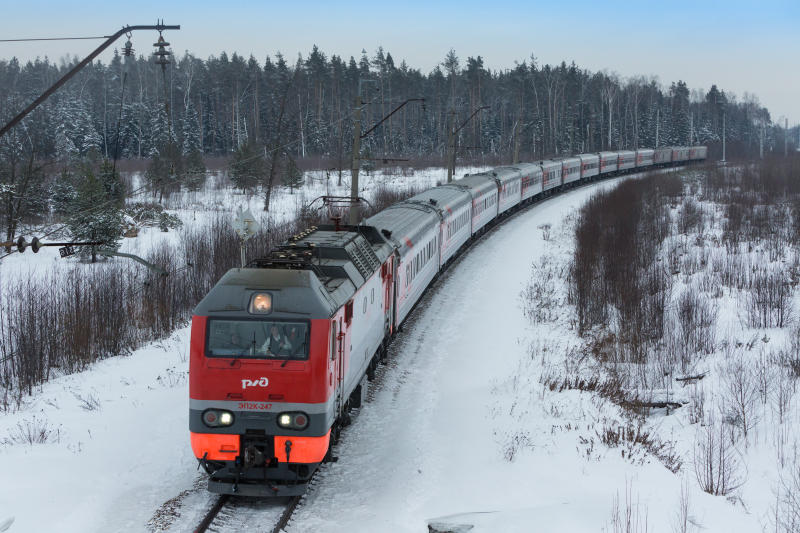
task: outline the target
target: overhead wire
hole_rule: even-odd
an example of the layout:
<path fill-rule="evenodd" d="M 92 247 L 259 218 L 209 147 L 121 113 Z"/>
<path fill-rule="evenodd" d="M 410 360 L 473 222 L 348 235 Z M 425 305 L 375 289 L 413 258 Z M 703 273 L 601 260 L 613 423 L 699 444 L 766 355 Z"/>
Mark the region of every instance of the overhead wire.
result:
<path fill-rule="evenodd" d="M 111 36 L 87 36 L 85 37 L 62 37 L 40 38 L 27 38 L 5 39 L 0 39 L 0 42 L 20 42 L 43 41 L 72 40 L 90 40 L 107 39 Z"/>

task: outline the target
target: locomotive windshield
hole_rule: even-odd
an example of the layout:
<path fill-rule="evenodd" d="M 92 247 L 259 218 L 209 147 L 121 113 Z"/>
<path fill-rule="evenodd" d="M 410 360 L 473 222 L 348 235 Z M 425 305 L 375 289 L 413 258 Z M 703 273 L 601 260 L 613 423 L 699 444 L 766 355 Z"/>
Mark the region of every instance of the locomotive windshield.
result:
<path fill-rule="evenodd" d="M 206 352 L 207 357 L 233 357 L 271 359 L 293 359 L 304 360 L 308 358 L 308 348 L 309 328 L 306 322 L 251 320 L 209 319 Z"/>

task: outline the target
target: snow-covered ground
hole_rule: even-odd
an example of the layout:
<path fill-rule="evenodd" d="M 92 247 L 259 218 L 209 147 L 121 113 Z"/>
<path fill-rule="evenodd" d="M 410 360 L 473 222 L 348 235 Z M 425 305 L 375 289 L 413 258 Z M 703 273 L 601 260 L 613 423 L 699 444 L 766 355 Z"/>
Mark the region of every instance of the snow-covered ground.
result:
<path fill-rule="evenodd" d="M 541 376 L 575 364 L 570 352 L 581 343 L 563 299 L 566 264 L 571 253 L 575 212 L 595 190 L 615 184 L 611 181 L 575 190 L 543 202 L 519 214 L 483 238 L 440 279 L 394 343 L 389 364 L 381 369 L 381 383 L 335 450 L 339 460 L 322 467 L 318 481 L 296 513 L 288 532 L 426 531 L 428 523 L 471 524 L 475 533 L 501 531 L 615 531 L 611 518 L 616 505 L 621 516 L 629 508 L 650 531 L 677 531 L 682 489 L 692 521 L 707 531 L 760 531 L 767 522 L 774 480 L 767 462 L 754 462 L 741 498 L 731 500 L 702 493 L 695 480 L 689 450 L 695 430 L 680 411 L 651 416 L 646 427 L 665 442 L 674 437 L 685 461 L 677 475 L 639 446 L 606 447 L 599 439 L 604 430 L 628 424 L 619 408 L 591 393 L 550 391 Z M 128 356 L 109 359 L 80 374 L 59 377 L 37 390 L 22 409 L 0 417 L 0 530 L 13 517 L 7 531 L 190 531 L 211 500 L 201 487 L 188 441 L 188 329 L 181 329 L 166 340 Z M 534 326 L 524 315 L 522 293 L 532 277 L 548 270 L 555 275 L 557 307 L 551 320 Z M 269 521 L 251 510 L 252 518 L 233 530 L 261 531 Z M 45 434 L 47 442 L 30 444 L 25 440 Z M 160 508 L 157 523 L 149 521 Z"/>
<path fill-rule="evenodd" d="M 531 275 L 531 265 L 545 258 L 561 273 L 571 251 L 573 212 L 599 187 L 613 186 L 612 182 L 577 190 L 536 205 L 484 238 L 438 283 L 393 349 L 396 355 L 382 388 L 343 439 L 338 462 L 325 466 L 321 481 L 295 516 L 290 532 L 338 531 L 425 531 L 427 523 L 471 524 L 474 532 L 585 531 L 615 530 L 611 521 L 616 498 L 621 516 L 628 506 L 651 531 L 668 531 L 677 522 L 682 483 L 688 490 L 691 518 L 708 531 L 759 531 L 759 518 L 721 498 L 712 497 L 698 490 L 689 465 L 677 476 L 642 449 L 607 448 L 598 441 L 603 428 L 625 424 L 618 408 L 593 395 L 576 391 L 552 392 L 539 381 L 545 371 L 565 364 L 567 351 L 580 343 L 575 331 L 569 329 L 570 313 L 563 309 L 552 323 L 535 327 L 523 316 L 521 294 Z M 664 415 L 655 419 L 654 426 L 670 423 Z M 545 241 L 546 224 L 553 225 Z"/>

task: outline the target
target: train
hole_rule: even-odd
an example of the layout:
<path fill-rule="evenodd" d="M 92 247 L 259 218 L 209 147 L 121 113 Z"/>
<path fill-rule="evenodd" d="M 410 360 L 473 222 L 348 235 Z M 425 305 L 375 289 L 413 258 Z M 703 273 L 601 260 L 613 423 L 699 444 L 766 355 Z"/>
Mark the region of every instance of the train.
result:
<path fill-rule="evenodd" d="M 363 406 L 370 382 L 391 341 L 431 283 L 468 246 L 494 224 L 515 211 L 552 194 L 591 181 L 649 169 L 698 162 L 707 159 L 706 146 L 684 146 L 591 153 L 499 167 L 432 188 L 382 210 L 355 226 L 336 224 L 309 228 L 243 268 L 230 269 L 194 309 L 190 334 L 189 423 L 191 451 L 207 473 L 209 492 L 247 496 L 295 496 L 303 493 L 319 465 L 333 458 L 331 450 L 342 428 L 350 422 L 351 410 Z"/>

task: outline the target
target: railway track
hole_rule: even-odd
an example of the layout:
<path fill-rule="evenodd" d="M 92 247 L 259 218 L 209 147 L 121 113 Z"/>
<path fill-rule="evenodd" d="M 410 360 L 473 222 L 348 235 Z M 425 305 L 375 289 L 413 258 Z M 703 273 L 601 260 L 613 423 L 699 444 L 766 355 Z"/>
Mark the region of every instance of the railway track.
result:
<path fill-rule="evenodd" d="M 280 533 L 288 524 L 294 511 L 301 500 L 302 496 L 291 497 L 282 502 L 278 502 L 274 499 L 252 498 L 245 497 L 235 498 L 230 495 L 220 495 L 198 525 L 193 531 L 197 533 L 230 531 L 270 531 L 274 533 Z M 268 518 L 275 518 L 273 527 L 267 530 Z"/>

